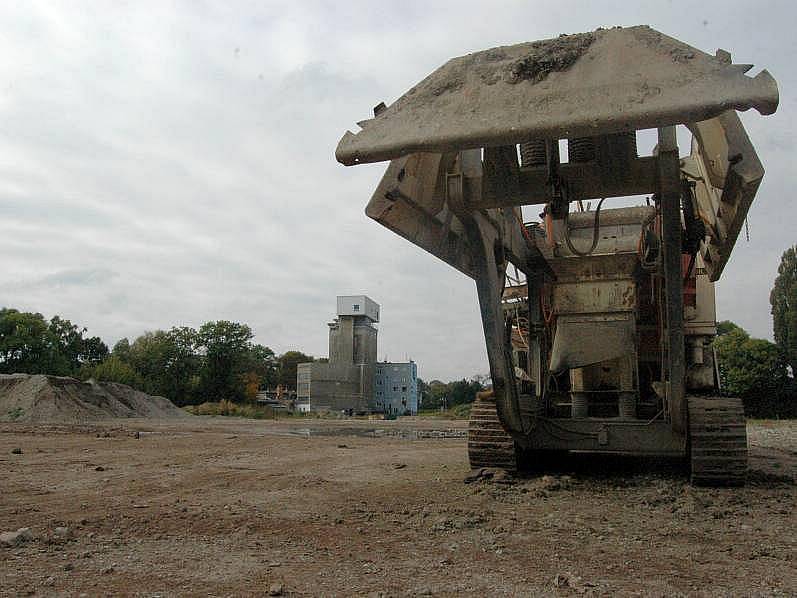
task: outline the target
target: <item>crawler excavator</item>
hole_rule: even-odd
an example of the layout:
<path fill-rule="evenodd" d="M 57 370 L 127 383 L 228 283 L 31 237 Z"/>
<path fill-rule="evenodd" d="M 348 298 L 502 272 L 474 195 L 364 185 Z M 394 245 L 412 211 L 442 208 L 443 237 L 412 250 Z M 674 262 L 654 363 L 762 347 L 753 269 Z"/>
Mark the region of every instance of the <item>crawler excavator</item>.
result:
<path fill-rule="evenodd" d="M 475 280 L 492 381 L 492 392 L 480 396 L 472 407 L 468 447 L 471 466 L 513 469 L 559 451 L 688 457 L 693 484 L 742 485 L 747 467 L 746 428 L 741 400 L 721 396 L 712 340 L 716 332 L 713 285 L 726 265 L 765 172 L 736 112 L 753 108 L 762 115 L 774 114 L 779 100 L 776 82 L 766 70 L 749 77 L 750 65 L 733 63 L 727 50 L 711 55 L 645 26 L 606 29 L 485 50 L 449 60 L 389 106 L 381 102 L 357 133 L 345 132 L 335 154 L 344 165 L 391 161 L 366 210 L 367 215 Z M 688 155 L 679 152 L 677 131 L 692 135 Z M 648 141 L 649 155 L 640 155 L 636 141 Z"/>

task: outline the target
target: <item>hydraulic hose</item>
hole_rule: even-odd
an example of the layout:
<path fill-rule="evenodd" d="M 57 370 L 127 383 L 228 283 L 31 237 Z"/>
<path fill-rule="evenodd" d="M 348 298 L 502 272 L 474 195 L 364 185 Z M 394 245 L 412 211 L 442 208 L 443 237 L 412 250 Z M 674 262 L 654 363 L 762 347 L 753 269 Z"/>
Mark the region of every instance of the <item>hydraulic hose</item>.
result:
<path fill-rule="evenodd" d="M 591 246 L 589 250 L 585 252 L 579 251 L 573 244 L 570 238 L 569 221 L 569 204 L 564 216 L 564 235 L 566 244 L 570 251 L 576 255 L 583 257 L 591 255 L 594 251 L 597 245 L 599 238 L 599 217 L 602 204 L 606 198 L 604 196 L 599 202 L 596 208 L 593 229 L 593 238 Z"/>

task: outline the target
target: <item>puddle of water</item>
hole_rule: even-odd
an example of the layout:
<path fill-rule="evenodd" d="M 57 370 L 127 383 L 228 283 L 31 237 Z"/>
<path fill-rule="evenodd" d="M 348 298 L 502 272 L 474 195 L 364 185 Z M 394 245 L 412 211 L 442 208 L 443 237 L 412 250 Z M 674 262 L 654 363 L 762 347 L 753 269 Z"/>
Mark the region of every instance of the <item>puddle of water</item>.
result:
<path fill-rule="evenodd" d="M 350 436 L 372 438 L 397 438 L 411 440 L 442 438 L 465 438 L 468 430 L 458 429 L 431 430 L 397 429 L 367 428 L 354 427 L 348 428 L 317 428 L 307 427 L 289 430 L 273 431 L 263 431 L 268 434 L 308 437 L 314 436 L 323 437 Z"/>
<path fill-rule="evenodd" d="M 349 427 L 305 427 L 277 428 L 263 427 L 255 431 L 255 435 L 291 437 L 339 437 L 386 438 L 412 440 L 435 439 L 467 438 L 467 429 L 434 429 L 428 430 Z M 186 431 L 182 430 L 139 430 L 140 437 L 153 436 L 189 436 L 199 432 L 212 431 L 218 431 L 199 428 Z M 253 432 L 247 431 L 239 433 L 244 436 Z M 240 432 L 231 431 L 228 433 L 236 435 Z"/>

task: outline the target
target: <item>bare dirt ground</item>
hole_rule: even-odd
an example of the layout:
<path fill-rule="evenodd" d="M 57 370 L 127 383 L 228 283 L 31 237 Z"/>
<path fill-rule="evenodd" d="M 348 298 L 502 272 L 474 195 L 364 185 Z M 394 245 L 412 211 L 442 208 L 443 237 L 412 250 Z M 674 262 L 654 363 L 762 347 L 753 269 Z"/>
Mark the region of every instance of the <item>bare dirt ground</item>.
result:
<path fill-rule="evenodd" d="M 288 595 L 663 595 L 797 595 L 797 486 L 797 422 L 761 422 L 750 425 L 751 481 L 745 489 L 692 489 L 678 465 L 581 458 L 546 476 L 520 478 L 514 484 L 466 483 L 465 422 L 403 419 L 396 422 L 290 421 L 279 422 L 197 417 L 182 421 L 129 420 L 88 427 L 0 424 L 0 532 L 30 526 L 34 539 L 13 548 L 0 548 L 0 595 L 265 595 L 271 590 Z M 430 430 L 449 430 L 438 438 Z"/>

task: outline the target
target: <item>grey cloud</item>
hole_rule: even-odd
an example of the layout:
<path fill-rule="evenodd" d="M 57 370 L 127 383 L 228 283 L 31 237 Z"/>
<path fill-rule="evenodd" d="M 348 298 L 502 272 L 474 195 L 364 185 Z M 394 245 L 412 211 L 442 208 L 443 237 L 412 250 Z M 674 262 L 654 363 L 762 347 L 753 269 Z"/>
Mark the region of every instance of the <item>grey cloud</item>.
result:
<path fill-rule="evenodd" d="M 33 280 L 18 282 L 10 285 L 12 290 L 21 291 L 26 291 L 38 289 L 57 290 L 66 287 L 96 287 L 107 283 L 117 276 L 116 272 L 106 268 L 77 268 L 54 272 Z"/>

